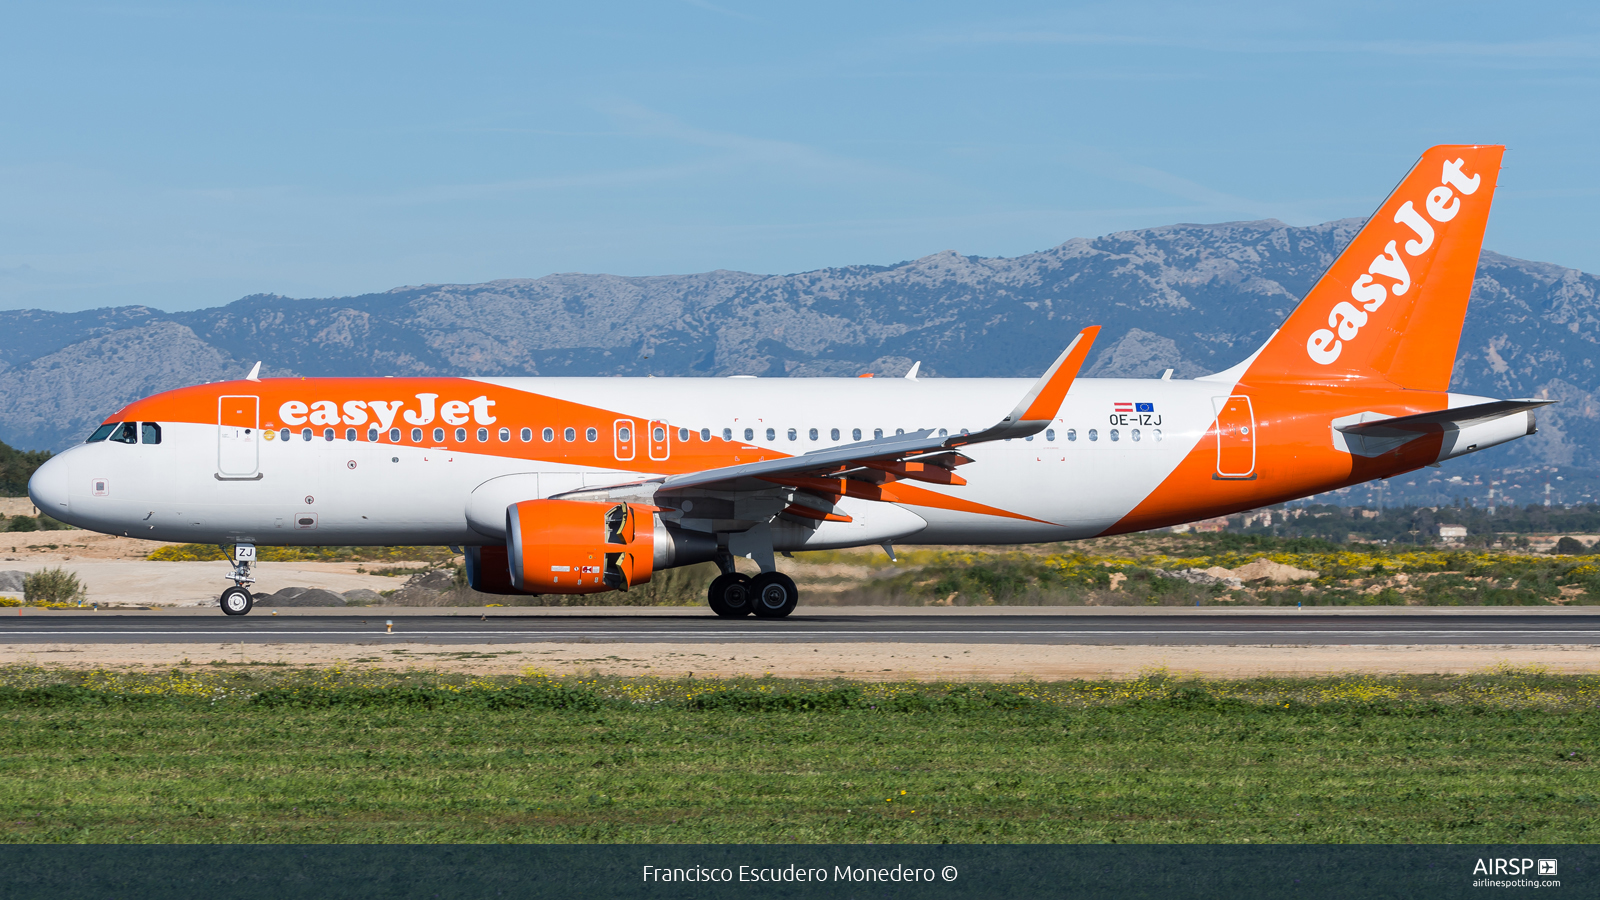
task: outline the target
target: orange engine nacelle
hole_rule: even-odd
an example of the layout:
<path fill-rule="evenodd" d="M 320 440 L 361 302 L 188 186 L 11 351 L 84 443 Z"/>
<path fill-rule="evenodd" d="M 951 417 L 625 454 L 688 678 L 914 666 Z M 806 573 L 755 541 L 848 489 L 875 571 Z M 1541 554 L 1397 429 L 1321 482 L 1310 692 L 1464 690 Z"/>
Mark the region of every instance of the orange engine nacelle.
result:
<path fill-rule="evenodd" d="M 656 525 L 653 507 L 627 503 L 554 500 L 531 500 L 513 504 L 507 508 L 509 569 L 513 587 L 523 593 L 581 594 L 626 589 L 649 581 L 654 570 Z"/>

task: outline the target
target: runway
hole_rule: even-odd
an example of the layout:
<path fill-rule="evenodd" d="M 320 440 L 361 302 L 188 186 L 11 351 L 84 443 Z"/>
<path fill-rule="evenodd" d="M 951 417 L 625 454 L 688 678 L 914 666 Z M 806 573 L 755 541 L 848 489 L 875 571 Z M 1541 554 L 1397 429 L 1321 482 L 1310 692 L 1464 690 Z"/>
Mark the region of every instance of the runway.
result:
<path fill-rule="evenodd" d="M 1600 614 L 1563 609 L 1563 615 L 1442 613 L 1399 616 L 1338 614 L 1182 615 L 967 615 L 961 616 L 804 614 L 781 620 L 723 620 L 710 616 L 609 615 L 599 616 L 497 615 L 493 617 L 377 615 L 364 619 L 351 615 L 225 616 L 158 617 L 90 614 L 0 617 L 0 644 L 271 644 L 294 643 L 380 645 L 388 643 L 481 644 L 574 643 L 651 644 L 825 644 L 871 643 L 1147 646 L 1527 645 L 1600 646 Z"/>

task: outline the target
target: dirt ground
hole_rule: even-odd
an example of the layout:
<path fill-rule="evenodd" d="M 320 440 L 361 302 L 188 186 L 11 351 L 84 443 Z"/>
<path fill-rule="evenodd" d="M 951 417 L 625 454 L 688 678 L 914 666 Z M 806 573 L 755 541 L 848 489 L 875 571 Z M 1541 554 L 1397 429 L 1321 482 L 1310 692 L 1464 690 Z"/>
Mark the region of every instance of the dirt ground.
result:
<path fill-rule="evenodd" d="M 1231 678 L 1270 675 L 1397 674 L 1464 674 L 1501 664 L 1542 666 L 1557 674 L 1600 672 L 1600 648 L 1563 645 L 1537 646 L 1396 646 L 1382 645 L 1245 647 L 1032 645 L 920 643 L 778 644 L 643 644 L 615 643 L 439 644 L 378 641 L 367 644 L 253 644 L 157 643 L 138 645 L 49 644 L 0 646 L 0 663 L 75 667 L 170 667 L 184 663 L 264 663 L 312 666 L 343 664 L 393 669 L 422 668 L 481 674 L 515 674 L 534 667 L 551 673 L 675 677 L 687 675 L 855 679 L 881 681 L 1124 679 L 1162 666 L 1174 674 Z"/>
<path fill-rule="evenodd" d="M 159 606 L 213 605 L 228 582 L 225 577 L 231 567 L 225 562 L 150 562 L 144 557 L 167 543 L 74 530 L 0 533 L 0 570 L 34 571 L 60 566 L 76 574 L 87 589 L 89 603 Z M 309 562 L 260 564 L 256 569 L 257 582 L 251 590 L 267 594 L 291 586 L 323 588 L 340 593 L 358 588 L 380 591 L 401 588 L 405 578 L 357 573 L 357 567 L 373 568 L 369 562 Z M 0 515 L 31 515 L 35 509 L 27 498 L 0 498 Z M 404 568 L 406 564 L 384 564 L 391 568 Z"/>

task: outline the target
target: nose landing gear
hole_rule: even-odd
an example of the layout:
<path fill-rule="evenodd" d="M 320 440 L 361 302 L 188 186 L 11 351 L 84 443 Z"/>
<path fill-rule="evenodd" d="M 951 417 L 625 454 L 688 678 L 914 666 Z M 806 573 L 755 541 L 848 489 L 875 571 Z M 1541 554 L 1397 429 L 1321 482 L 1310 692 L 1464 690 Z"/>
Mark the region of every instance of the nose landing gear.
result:
<path fill-rule="evenodd" d="M 251 568 L 256 558 L 256 547 L 251 544 L 235 544 L 233 550 L 232 559 L 233 563 L 232 570 L 226 577 L 234 582 L 234 586 L 227 589 L 220 596 L 219 603 L 224 613 L 231 616 L 247 615 L 253 606 L 253 597 L 245 585 L 253 583 L 255 579 L 251 573 Z"/>

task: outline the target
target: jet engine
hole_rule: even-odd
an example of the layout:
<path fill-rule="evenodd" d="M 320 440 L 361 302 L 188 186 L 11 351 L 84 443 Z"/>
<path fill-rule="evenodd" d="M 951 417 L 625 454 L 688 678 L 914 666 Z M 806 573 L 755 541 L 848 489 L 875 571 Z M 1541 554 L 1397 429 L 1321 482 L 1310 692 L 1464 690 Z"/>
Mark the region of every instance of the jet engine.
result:
<path fill-rule="evenodd" d="M 714 559 L 718 549 L 714 535 L 685 531 L 662 522 L 653 507 L 634 503 L 555 500 L 529 500 L 508 506 L 506 553 L 512 589 L 525 594 L 580 594 L 627 589 L 648 582 L 654 571 Z"/>

